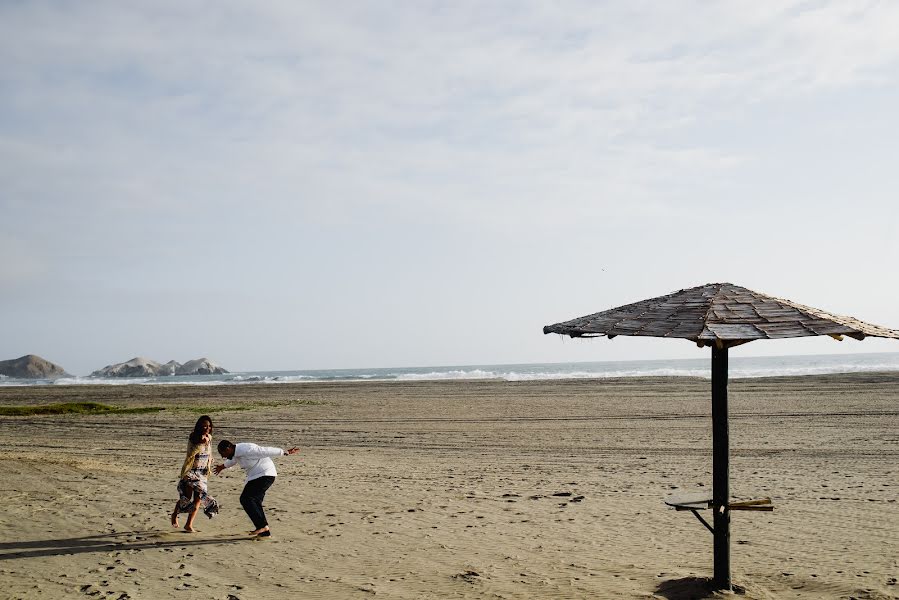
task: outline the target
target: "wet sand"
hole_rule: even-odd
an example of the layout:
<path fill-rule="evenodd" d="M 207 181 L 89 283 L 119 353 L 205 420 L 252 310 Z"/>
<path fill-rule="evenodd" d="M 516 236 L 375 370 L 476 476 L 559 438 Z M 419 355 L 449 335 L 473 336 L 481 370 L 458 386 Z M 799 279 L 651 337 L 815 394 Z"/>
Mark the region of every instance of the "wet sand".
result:
<path fill-rule="evenodd" d="M 21 598 L 514 598 L 695 598 L 711 571 L 711 535 L 689 514 L 664 507 L 669 494 L 711 494 L 711 426 L 709 381 L 665 378 L 545 382 L 496 381 L 195 386 L 58 386 L 0 388 L 0 406 L 93 400 L 126 407 L 165 406 L 159 413 L 86 416 L 0 417 L 0 468 L 5 500 L 0 522 L 0 597 Z M 776 511 L 732 513 L 732 579 L 745 590 L 738 598 L 898 598 L 899 591 L 899 373 L 730 381 L 731 491 L 736 499 L 771 497 Z M 302 448 L 299 455 L 277 459 L 279 478 L 265 499 L 273 537 L 256 541 L 243 535 L 251 526 L 238 501 L 244 478 L 237 468 L 210 479 L 210 491 L 223 505 L 221 516 L 210 521 L 199 515 L 193 535 L 172 529 L 168 521 L 187 435 L 199 413 L 209 411 L 217 425 L 214 438 Z"/>

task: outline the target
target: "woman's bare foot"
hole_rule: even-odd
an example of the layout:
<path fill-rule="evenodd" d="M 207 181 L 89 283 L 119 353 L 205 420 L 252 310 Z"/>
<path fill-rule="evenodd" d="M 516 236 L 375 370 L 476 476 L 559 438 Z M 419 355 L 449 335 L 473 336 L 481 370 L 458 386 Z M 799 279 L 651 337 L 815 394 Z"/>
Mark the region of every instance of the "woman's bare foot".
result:
<path fill-rule="evenodd" d="M 267 526 L 260 528 L 250 532 L 249 531 L 249 535 L 253 536 L 254 535 L 258 535 L 267 532 L 269 532 L 269 528 L 270 527 Z"/>
<path fill-rule="evenodd" d="M 199 510 L 200 498 L 196 497 L 194 500 L 192 509 L 187 518 L 184 528 L 185 532 L 192 532 L 196 531 L 192 526 L 195 518 Z"/>
<path fill-rule="evenodd" d="M 174 528 L 178 528 L 179 526 L 178 515 L 177 511 L 171 514 L 171 523 Z"/>

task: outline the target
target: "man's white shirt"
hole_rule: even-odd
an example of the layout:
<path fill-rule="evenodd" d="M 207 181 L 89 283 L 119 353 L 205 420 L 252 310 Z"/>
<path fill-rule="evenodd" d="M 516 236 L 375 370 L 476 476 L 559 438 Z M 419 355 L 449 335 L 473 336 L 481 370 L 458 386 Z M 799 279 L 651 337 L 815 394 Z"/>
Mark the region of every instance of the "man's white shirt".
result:
<path fill-rule="evenodd" d="M 224 467 L 229 468 L 237 464 L 246 472 L 245 483 L 264 476 L 277 476 L 276 468 L 271 458 L 286 455 L 285 451 L 280 448 L 272 447 L 263 447 L 253 443 L 238 443 L 235 447 L 233 458 L 224 460 Z"/>

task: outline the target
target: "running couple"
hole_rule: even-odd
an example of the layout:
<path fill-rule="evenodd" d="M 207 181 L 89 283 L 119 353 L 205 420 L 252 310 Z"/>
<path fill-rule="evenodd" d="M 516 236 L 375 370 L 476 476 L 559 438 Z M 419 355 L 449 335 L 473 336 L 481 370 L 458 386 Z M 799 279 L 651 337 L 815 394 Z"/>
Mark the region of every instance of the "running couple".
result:
<path fill-rule="evenodd" d="M 181 512 L 189 513 L 184 529 L 189 532 L 195 531 L 192 525 L 201 506 L 210 519 L 219 512 L 218 502 L 208 494 L 207 478 L 210 471 L 219 474 L 222 470 L 238 465 L 246 472 L 245 486 L 240 498 L 241 504 L 252 521 L 255 529 L 249 534 L 266 538 L 271 535 L 263 508 L 263 501 L 266 492 L 274 482 L 277 474 L 272 457 L 296 454 L 300 450 L 295 447 L 285 451 L 280 448 L 262 447 L 252 443 L 241 443 L 235 444 L 223 439 L 218 445 L 219 454 L 225 459 L 224 464 L 213 467 L 211 448 L 213 425 L 209 415 L 202 415 L 189 436 L 187 451 L 178 485 L 179 499 L 171 516 L 172 526 L 179 527 L 178 517 Z"/>

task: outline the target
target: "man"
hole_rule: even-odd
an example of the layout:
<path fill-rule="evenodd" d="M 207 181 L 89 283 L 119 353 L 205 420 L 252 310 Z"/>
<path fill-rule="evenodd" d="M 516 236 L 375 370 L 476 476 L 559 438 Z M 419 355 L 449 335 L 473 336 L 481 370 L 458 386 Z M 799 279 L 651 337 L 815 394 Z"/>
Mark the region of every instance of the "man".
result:
<path fill-rule="evenodd" d="M 300 450 L 295 447 L 285 450 L 273 447 L 262 447 L 252 443 L 242 443 L 234 444 L 227 440 L 222 440 L 218 445 L 218 452 L 225 459 L 224 464 L 214 466 L 213 471 L 217 475 L 225 469 L 238 465 L 246 472 L 245 486 L 240 498 L 241 504 L 252 521 L 255 528 L 249 535 L 268 538 L 271 534 L 262 505 L 265 494 L 274 482 L 277 474 L 272 457 L 296 454 Z"/>

